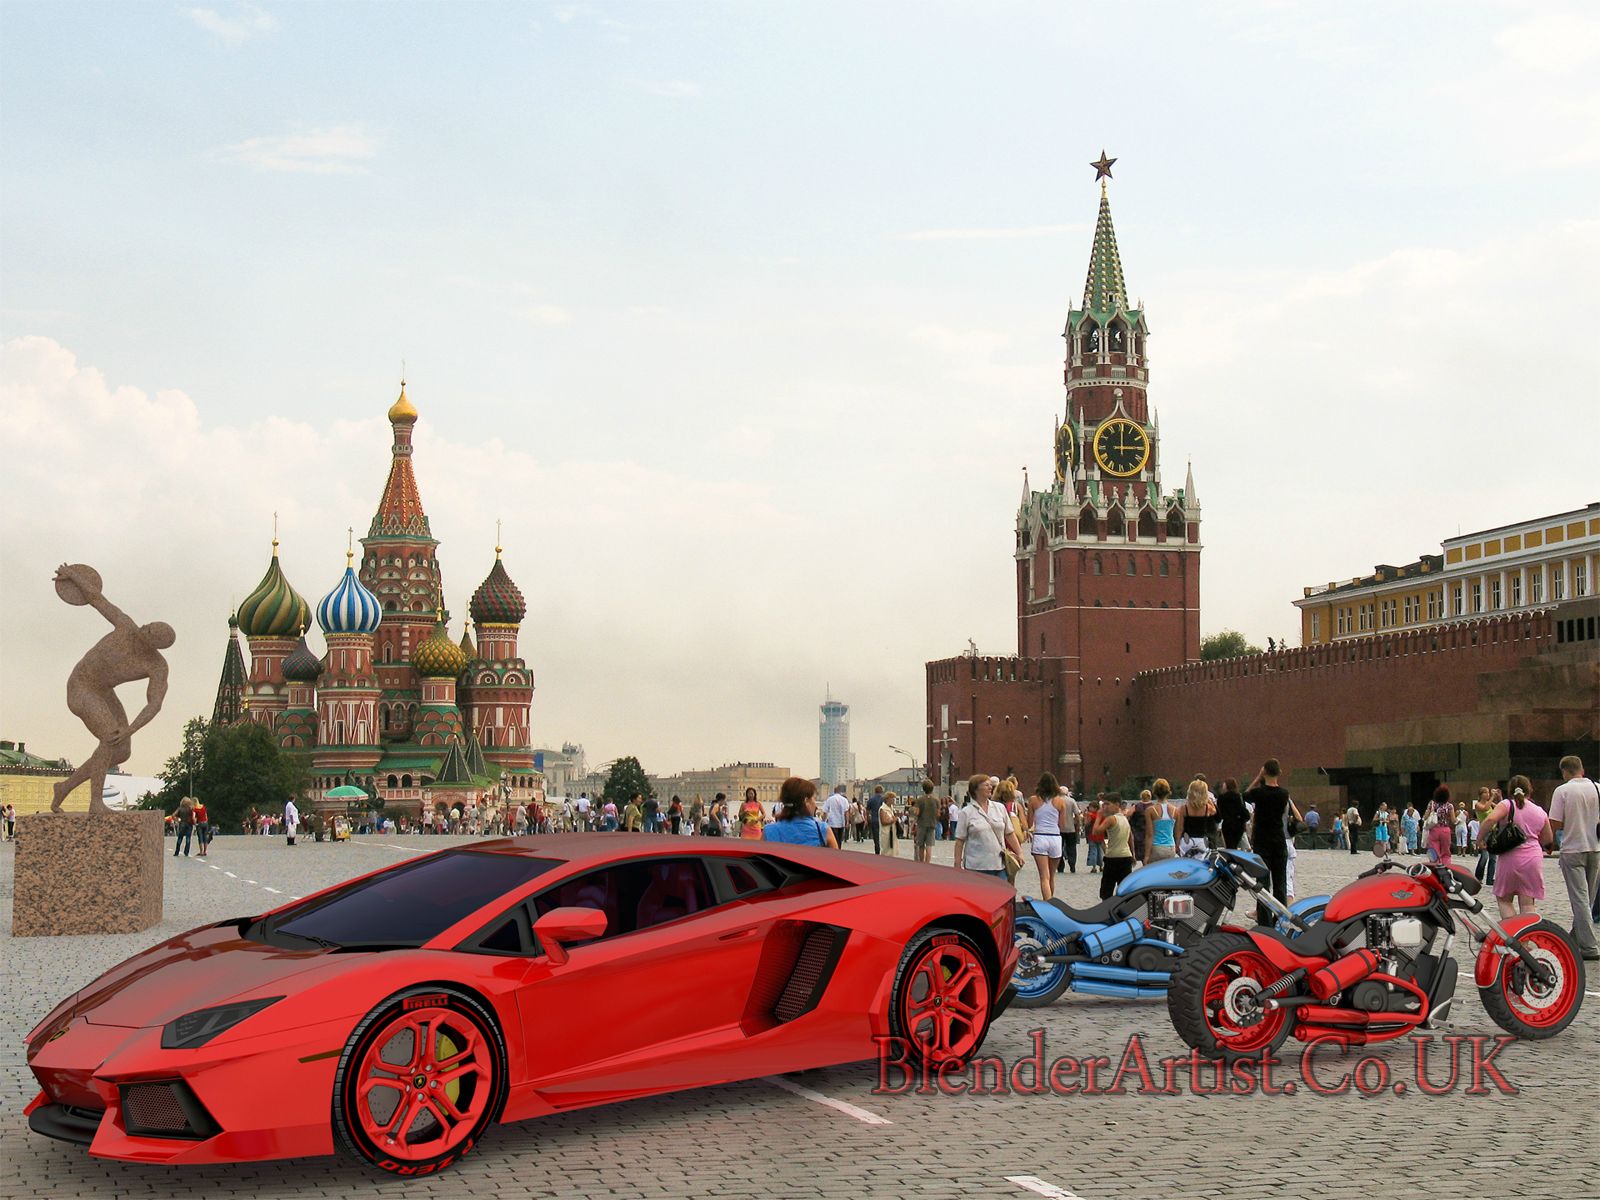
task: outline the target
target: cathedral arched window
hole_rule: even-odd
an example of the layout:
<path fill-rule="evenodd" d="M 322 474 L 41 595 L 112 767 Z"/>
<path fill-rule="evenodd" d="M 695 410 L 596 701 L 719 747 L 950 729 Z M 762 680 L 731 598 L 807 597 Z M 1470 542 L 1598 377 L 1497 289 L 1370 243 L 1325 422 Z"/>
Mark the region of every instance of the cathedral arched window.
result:
<path fill-rule="evenodd" d="M 387 777 L 387 786 L 391 788 L 399 787 L 397 776 L 392 774 Z"/>
<path fill-rule="evenodd" d="M 1126 564 L 1126 574 L 1132 576 L 1136 574 L 1136 564 L 1134 556 L 1130 554 L 1127 559 Z"/>
<path fill-rule="evenodd" d="M 1097 576 L 1103 574 L 1103 566 L 1101 556 L 1097 554 L 1092 558 L 1092 574 Z"/>
<path fill-rule="evenodd" d="M 1125 525 L 1123 516 L 1119 508 L 1113 507 L 1108 515 L 1106 525 L 1107 536 L 1120 537 L 1125 534 Z"/>
<path fill-rule="evenodd" d="M 1170 562 L 1168 557 L 1164 555 L 1160 558 L 1159 572 L 1162 577 L 1167 577 L 1170 573 Z"/>
<path fill-rule="evenodd" d="M 1102 333 L 1098 326 L 1091 325 L 1086 338 L 1086 350 L 1091 353 L 1098 353 L 1102 345 Z"/>
<path fill-rule="evenodd" d="M 1180 512 L 1174 510 L 1169 514 L 1168 523 L 1168 537 L 1175 537 L 1180 539 L 1184 536 L 1185 530 L 1183 518 Z"/>
<path fill-rule="evenodd" d="M 1119 321 L 1111 326 L 1109 333 L 1109 348 L 1111 352 L 1123 352 L 1126 347 L 1126 333 L 1125 328 Z"/>
<path fill-rule="evenodd" d="M 408 788 L 412 787 L 412 776 L 408 774 L 401 776 L 400 786 L 404 788 Z"/>

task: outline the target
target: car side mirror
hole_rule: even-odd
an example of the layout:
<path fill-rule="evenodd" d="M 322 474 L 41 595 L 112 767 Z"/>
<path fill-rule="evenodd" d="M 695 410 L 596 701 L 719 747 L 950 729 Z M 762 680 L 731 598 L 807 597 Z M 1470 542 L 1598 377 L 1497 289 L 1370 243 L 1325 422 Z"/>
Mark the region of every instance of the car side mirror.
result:
<path fill-rule="evenodd" d="M 534 923 L 532 928 L 552 965 L 564 965 L 569 959 L 564 943 L 594 939 L 603 936 L 609 921 L 604 911 L 586 907 L 570 906 L 553 909 L 540 917 Z"/>

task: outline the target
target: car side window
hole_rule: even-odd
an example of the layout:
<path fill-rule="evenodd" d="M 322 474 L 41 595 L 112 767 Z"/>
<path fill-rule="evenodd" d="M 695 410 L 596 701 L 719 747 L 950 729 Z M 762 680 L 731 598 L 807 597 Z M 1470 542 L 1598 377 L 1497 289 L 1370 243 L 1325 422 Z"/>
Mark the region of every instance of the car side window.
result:
<path fill-rule="evenodd" d="M 582 907 L 599 909 L 607 915 L 606 938 L 620 936 L 706 911 L 716 905 L 704 866 L 694 858 L 665 858 L 635 861 L 588 872 L 542 892 L 532 899 L 536 918 L 559 907 Z M 567 949 L 586 943 L 574 942 Z"/>

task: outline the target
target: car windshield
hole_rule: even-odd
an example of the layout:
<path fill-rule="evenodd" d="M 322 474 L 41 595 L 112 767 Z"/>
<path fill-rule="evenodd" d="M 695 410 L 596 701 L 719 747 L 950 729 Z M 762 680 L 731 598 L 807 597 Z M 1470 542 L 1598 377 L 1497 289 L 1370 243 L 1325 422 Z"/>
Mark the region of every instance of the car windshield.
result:
<path fill-rule="evenodd" d="M 347 948 L 419 946 L 496 899 L 560 865 L 559 861 L 514 854 L 476 852 L 467 849 L 442 852 L 365 879 L 330 897 L 288 913 L 255 932 L 262 940 L 306 943 Z"/>

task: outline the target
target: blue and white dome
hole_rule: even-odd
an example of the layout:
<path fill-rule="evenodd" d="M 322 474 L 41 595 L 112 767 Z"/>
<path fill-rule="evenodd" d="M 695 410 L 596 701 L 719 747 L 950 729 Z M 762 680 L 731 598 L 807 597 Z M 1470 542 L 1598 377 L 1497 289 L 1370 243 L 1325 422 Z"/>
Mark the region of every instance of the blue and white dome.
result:
<path fill-rule="evenodd" d="M 378 628 L 382 619 L 381 605 L 376 596 L 359 581 L 352 566 L 348 565 L 337 587 L 320 601 L 316 610 L 319 624 L 326 634 L 373 634 Z"/>

